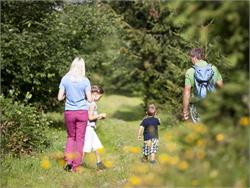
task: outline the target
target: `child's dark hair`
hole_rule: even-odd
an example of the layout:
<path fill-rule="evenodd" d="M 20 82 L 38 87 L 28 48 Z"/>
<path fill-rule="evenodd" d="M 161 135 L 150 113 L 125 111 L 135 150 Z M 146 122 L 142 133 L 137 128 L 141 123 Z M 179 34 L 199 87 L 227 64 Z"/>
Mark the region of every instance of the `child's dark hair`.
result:
<path fill-rule="evenodd" d="M 147 115 L 150 116 L 155 116 L 156 114 L 156 106 L 153 104 L 149 104 L 147 108 Z"/>
<path fill-rule="evenodd" d="M 195 48 L 191 49 L 191 50 L 189 54 L 191 57 L 195 57 L 200 60 L 203 59 L 204 59 L 204 52 L 202 48 Z"/>
<path fill-rule="evenodd" d="M 91 93 L 94 93 L 95 92 L 99 94 L 103 94 L 104 92 L 103 88 L 102 87 L 97 85 L 93 85 L 92 87 L 91 85 Z"/>

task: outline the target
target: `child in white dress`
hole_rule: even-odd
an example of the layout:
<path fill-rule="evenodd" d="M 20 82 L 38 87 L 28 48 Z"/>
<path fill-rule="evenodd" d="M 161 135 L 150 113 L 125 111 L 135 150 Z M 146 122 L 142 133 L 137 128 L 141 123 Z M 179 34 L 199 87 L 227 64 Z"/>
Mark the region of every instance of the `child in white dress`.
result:
<path fill-rule="evenodd" d="M 106 118 L 106 113 L 100 113 L 98 114 L 96 102 L 100 100 L 104 92 L 104 91 L 100 86 L 94 85 L 91 88 L 91 93 L 93 101 L 94 102 L 88 103 L 89 108 L 88 111 L 88 118 L 89 116 L 88 125 L 86 129 L 85 140 L 85 141 L 83 149 L 83 152 L 89 153 L 91 152 L 95 152 L 96 156 L 97 168 L 99 170 L 103 170 L 106 168 L 105 167 L 101 160 L 100 154 L 97 150 L 103 148 L 103 146 L 95 131 L 96 127 L 96 121 L 102 119 Z"/>

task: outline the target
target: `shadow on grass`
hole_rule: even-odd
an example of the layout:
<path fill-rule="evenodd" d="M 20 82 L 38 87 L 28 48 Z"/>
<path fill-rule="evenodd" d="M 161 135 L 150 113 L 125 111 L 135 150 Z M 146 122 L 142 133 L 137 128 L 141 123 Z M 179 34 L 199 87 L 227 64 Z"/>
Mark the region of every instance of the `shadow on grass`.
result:
<path fill-rule="evenodd" d="M 132 106 L 126 105 L 125 107 L 124 105 L 122 109 L 115 112 L 112 116 L 112 118 L 118 119 L 126 121 L 133 121 L 142 120 L 145 114 L 144 113 L 142 105 Z"/>

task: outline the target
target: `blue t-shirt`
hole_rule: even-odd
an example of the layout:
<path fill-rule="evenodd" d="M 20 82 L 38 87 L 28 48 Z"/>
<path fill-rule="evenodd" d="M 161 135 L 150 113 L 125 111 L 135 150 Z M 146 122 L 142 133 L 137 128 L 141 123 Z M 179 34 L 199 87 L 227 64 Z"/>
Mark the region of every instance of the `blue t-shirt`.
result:
<path fill-rule="evenodd" d="M 140 126 L 143 126 L 144 128 L 143 137 L 144 135 L 144 141 L 149 140 L 153 138 L 158 138 L 158 127 L 160 124 L 160 122 L 158 118 L 154 117 L 146 117 L 142 122 Z"/>
<path fill-rule="evenodd" d="M 90 91 L 91 89 L 90 82 L 88 78 L 84 77 L 76 81 L 72 81 L 72 80 L 69 75 L 66 74 L 61 80 L 59 88 L 64 90 L 66 97 L 65 110 L 88 110 L 88 106 L 86 98 L 86 92 Z"/>

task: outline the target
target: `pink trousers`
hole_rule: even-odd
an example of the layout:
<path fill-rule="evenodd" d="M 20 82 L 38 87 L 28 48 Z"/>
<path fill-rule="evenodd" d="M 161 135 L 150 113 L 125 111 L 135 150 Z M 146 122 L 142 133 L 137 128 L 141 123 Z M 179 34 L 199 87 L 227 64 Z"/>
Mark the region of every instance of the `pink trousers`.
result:
<path fill-rule="evenodd" d="M 74 169 L 80 165 L 83 157 L 83 150 L 85 134 L 88 120 L 88 111 L 84 110 L 68 110 L 64 112 L 64 117 L 67 130 L 67 140 L 64 155 L 65 155 L 65 159 L 67 163 L 72 165 Z"/>

